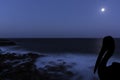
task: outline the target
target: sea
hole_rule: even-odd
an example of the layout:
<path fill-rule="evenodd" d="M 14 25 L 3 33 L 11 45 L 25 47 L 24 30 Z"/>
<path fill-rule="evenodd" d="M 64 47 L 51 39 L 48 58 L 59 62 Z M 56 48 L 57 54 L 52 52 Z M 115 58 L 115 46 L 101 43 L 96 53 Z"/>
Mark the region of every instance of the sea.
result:
<path fill-rule="evenodd" d="M 45 53 L 57 53 L 55 54 L 61 53 L 65 53 L 69 52 L 76 53 L 91 54 L 98 54 L 101 48 L 102 44 L 102 38 L 8 38 L 8 39 L 13 41 L 17 43 L 16 44 L 20 46 L 29 50 L 31 50 L 40 52 Z M 115 49 L 114 53 L 117 54 L 119 54 L 120 52 L 120 38 L 115 38 Z"/>
<path fill-rule="evenodd" d="M 0 47 L 3 52 L 7 52 L 22 53 L 30 51 L 35 52 L 39 52 L 41 54 L 49 55 L 49 56 L 42 58 L 38 58 L 35 64 L 37 67 L 38 68 L 44 67 L 44 66 L 49 64 L 49 62 L 55 62 L 56 64 L 60 62 L 56 61 L 60 59 L 62 60 L 69 64 L 75 63 L 75 66 L 69 70 L 73 70 L 72 71 L 77 74 L 70 80 L 99 80 L 99 79 L 98 75 L 93 73 L 94 66 L 98 55 L 102 45 L 102 38 L 7 38 L 12 41 L 13 41 L 18 45 L 12 46 L 0 46 Z M 120 38 L 115 38 L 115 48 L 114 55 L 112 57 L 108 62 L 108 66 L 112 64 L 112 62 L 120 62 Z M 41 63 L 45 62 L 44 63 L 44 64 Z"/>

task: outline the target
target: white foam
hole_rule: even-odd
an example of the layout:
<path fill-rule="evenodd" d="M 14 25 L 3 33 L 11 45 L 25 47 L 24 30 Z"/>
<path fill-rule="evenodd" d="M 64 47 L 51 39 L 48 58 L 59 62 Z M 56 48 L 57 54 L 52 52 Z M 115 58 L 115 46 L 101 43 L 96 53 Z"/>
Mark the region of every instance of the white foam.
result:
<path fill-rule="evenodd" d="M 72 54 L 64 54 L 62 55 L 52 55 L 47 57 L 39 58 L 38 59 L 35 64 L 37 67 L 38 68 L 43 67 L 48 64 L 50 63 L 48 62 L 53 62 L 58 63 L 59 61 L 57 60 L 62 60 L 66 62 L 68 64 L 74 64 L 74 65 L 70 70 L 74 72 L 75 74 L 76 72 L 76 76 L 74 76 L 72 80 L 76 80 L 80 78 L 78 77 L 82 77 L 82 80 L 97 80 L 98 76 L 97 78 L 97 75 L 94 75 L 93 72 L 94 65 L 96 60 L 96 56 L 94 55 L 86 55 Z"/>

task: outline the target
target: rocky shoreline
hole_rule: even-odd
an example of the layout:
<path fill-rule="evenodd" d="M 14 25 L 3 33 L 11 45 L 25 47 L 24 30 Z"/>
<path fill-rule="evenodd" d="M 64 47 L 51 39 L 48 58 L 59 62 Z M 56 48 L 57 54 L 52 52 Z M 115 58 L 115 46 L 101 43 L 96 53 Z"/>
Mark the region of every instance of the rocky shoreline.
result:
<path fill-rule="evenodd" d="M 69 66 L 65 65 L 65 62 L 59 63 L 61 64 L 51 65 L 45 65 L 45 67 L 44 68 L 40 68 L 38 69 L 34 63 L 35 63 L 36 59 L 42 57 L 47 57 L 44 55 L 37 54 L 33 53 L 21 54 L 19 55 L 14 53 L 10 54 L 12 53 L 8 53 L 4 54 L 0 54 L 0 80 L 70 80 L 71 78 L 74 74 L 70 71 L 67 70 L 67 67 Z M 50 62 L 51 64 L 53 63 L 51 62 Z"/>

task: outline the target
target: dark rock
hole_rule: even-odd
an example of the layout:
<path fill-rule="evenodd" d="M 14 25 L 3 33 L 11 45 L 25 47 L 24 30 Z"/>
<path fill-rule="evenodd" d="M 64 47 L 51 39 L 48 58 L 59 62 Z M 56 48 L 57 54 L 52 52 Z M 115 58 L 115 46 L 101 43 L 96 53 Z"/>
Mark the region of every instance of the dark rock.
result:
<path fill-rule="evenodd" d="M 69 71 L 67 71 L 64 73 L 70 76 L 73 76 L 74 75 L 73 72 Z"/>
<path fill-rule="evenodd" d="M 74 73 L 70 71 L 66 70 L 68 69 L 67 66 L 63 60 L 61 63 L 59 63 L 53 64 L 55 62 L 49 62 L 51 63 L 42 68 L 37 69 L 35 63 L 34 65 L 35 60 L 40 56 L 38 54 L 34 54 L 30 53 L 21 55 L 12 54 L 6 53 L 8 54 L 0 54 L 0 80 L 70 80 L 73 75 L 74 77 Z M 53 65 L 51 65 L 52 63 Z"/>
<path fill-rule="evenodd" d="M 11 54 L 7 53 L 8 54 L 0 54 L 0 79 L 3 80 L 8 80 L 6 79 L 13 80 L 40 80 L 39 73 L 35 65 L 34 64 L 35 58 L 31 58 L 29 61 L 30 55 L 29 57 L 27 53 L 26 56 L 20 55 Z"/>

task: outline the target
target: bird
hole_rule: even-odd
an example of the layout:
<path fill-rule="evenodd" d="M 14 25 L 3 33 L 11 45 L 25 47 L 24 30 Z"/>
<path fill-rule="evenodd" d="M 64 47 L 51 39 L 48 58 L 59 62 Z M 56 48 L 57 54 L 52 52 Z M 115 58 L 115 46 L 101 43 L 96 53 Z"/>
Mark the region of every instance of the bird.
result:
<path fill-rule="evenodd" d="M 112 62 L 112 64 L 111 65 L 107 65 L 108 60 L 111 58 L 114 52 L 115 48 L 115 42 L 113 37 L 111 36 L 106 36 L 103 38 L 102 45 L 102 46 L 96 61 L 94 69 L 94 75 L 96 72 L 97 71 L 99 79 L 102 80 L 120 80 L 120 63 L 118 62 Z"/>

